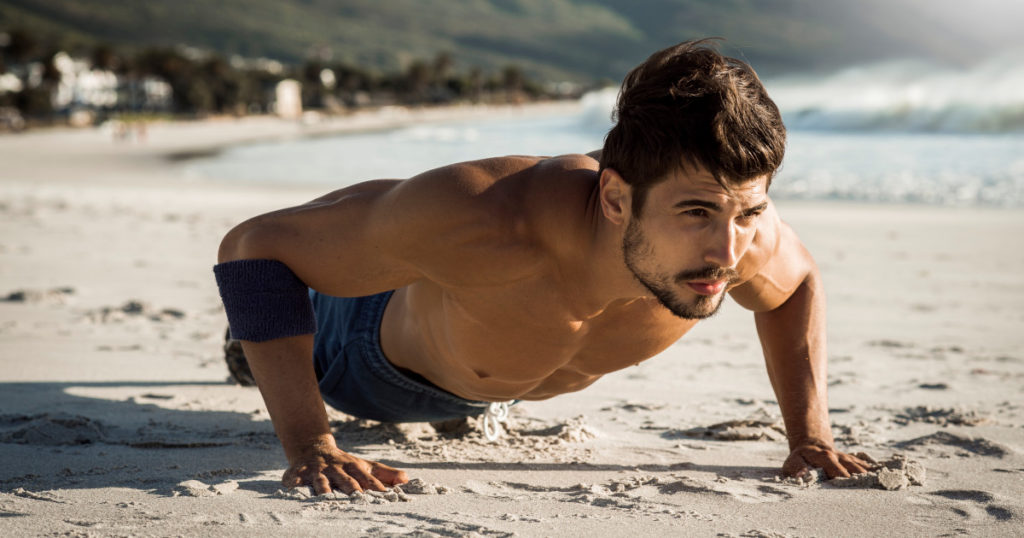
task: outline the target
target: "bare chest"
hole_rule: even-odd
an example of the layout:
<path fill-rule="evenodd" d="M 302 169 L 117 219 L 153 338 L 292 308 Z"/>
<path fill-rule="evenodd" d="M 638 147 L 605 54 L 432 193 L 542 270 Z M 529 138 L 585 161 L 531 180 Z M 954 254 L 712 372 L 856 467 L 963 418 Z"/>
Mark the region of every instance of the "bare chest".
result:
<path fill-rule="evenodd" d="M 404 313 L 402 355 L 395 362 L 427 374 L 428 378 L 463 387 L 463 393 L 524 395 L 541 386 L 546 391 L 565 392 L 580 384 L 588 384 L 601 375 L 633 365 L 658 353 L 680 338 L 694 324 L 676 318 L 655 302 L 640 300 L 607 308 L 604 312 L 585 320 L 574 319 L 560 290 L 540 284 L 486 289 L 447 291 L 435 286 L 411 286 L 396 296 Z"/>

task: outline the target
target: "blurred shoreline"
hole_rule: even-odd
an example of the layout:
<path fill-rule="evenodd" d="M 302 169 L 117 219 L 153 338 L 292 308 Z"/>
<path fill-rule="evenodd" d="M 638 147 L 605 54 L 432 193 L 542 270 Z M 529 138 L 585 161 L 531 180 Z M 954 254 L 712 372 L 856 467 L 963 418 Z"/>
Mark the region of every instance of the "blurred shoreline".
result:
<path fill-rule="evenodd" d="M 103 184 L 129 183 L 135 185 L 155 180 L 166 181 L 173 165 L 193 158 L 214 156 L 226 149 L 240 145 L 383 131 L 410 126 L 506 117 L 513 118 L 541 117 L 553 114 L 567 114 L 580 110 L 581 102 L 574 100 L 502 105 L 453 105 L 422 107 L 389 106 L 342 115 L 306 114 L 294 121 L 273 116 L 213 117 L 201 120 L 178 120 L 147 122 L 142 133 L 130 123 L 123 132 L 115 122 L 89 128 L 56 127 L 15 133 L 0 134 L 0 161 L 5 163 L 2 179 L 5 183 L 46 181 Z M 79 166 L 88 163 L 103 164 L 98 167 Z M 194 178 L 188 178 L 190 184 L 198 181 Z"/>
<path fill-rule="evenodd" d="M 0 135 L 0 181 L 8 187 L 70 184 L 83 187 L 136 186 L 277 190 L 303 189 L 321 192 L 373 177 L 405 177 L 436 166 L 442 156 L 448 163 L 482 157 L 476 153 L 448 154 L 452 148 L 470 147 L 494 133 L 483 125 L 499 126 L 509 145 L 488 138 L 487 156 L 512 153 L 533 155 L 583 152 L 598 148 L 614 99 L 614 91 L 593 92 L 581 100 L 540 102 L 511 105 L 463 105 L 420 107 L 387 107 L 334 116 L 310 113 L 295 121 L 272 116 L 216 117 L 200 120 L 147 122 L 142 130 L 129 123 L 120 132 L 116 123 L 94 128 L 57 127 Z M 1019 210 L 1024 200 L 1019 175 L 1024 162 L 1014 148 L 1024 148 L 1024 136 L 1008 135 L 907 134 L 793 130 L 785 163 L 772 187 L 773 198 L 779 203 L 811 205 L 822 204 L 907 207 L 938 206 L 945 210 L 974 207 L 985 210 Z M 220 154 L 237 147 L 240 151 L 222 159 Z M 583 127 L 594 132 L 586 137 L 577 136 Z M 399 132 L 398 142 L 386 133 Z M 388 161 L 382 154 L 402 156 Z M 327 139 L 354 134 L 336 142 Z"/>

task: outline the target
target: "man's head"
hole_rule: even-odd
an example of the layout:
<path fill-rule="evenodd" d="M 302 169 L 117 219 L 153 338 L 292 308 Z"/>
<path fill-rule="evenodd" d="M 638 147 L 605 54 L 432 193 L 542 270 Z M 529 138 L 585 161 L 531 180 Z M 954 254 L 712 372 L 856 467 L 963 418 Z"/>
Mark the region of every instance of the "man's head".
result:
<path fill-rule="evenodd" d="M 601 157 L 602 202 L 615 222 L 623 225 L 622 248 L 624 262 L 634 278 L 675 315 L 689 320 L 712 316 L 720 307 L 725 290 L 738 279 L 737 263 L 753 242 L 761 213 L 768 209 L 767 188 L 784 155 L 785 131 L 779 112 L 752 69 L 744 62 L 723 56 L 703 41 L 686 43 L 658 52 L 631 72 L 623 83 L 615 114 L 618 122 L 608 134 Z"/>
<path fill-rule="evenodd" d="M 648 190 L 679 167 L 707 170 L 724 188 L 766 175 L 769 181 L 783 161 L 786 133 L 779 111 L 751 67 L 743 61 L 721 55 L 713 47 L 713 41 L 702 40 L 683 43 L 657 52 L 630 72 L 623 82 L 614 114 L 616 124 L 607 134 L 601 156 L 601 169 L 612 168 L 632 187 L 632 212 L 635 218 L 641 215 Z"/>

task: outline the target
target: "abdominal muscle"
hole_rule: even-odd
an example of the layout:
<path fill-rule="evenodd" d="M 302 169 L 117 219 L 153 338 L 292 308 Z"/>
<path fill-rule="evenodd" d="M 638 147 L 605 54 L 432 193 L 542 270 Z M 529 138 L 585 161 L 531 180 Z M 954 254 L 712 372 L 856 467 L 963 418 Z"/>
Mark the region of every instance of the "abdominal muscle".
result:
<path fill-rule="evenodd" d="M 385 355 L 394 366 L 418 373 L 436 385 L 463 398 L 480 401 L 539 400 L 585 388 L 605 374 L 637 363 L 656 354 L 678 339 L 693 323 L 683 323 L 655 304 L 630 304 L 586 322 L 574 321 L 560 312 L 550 292 L 531 294 L 522 290 L 467 291 L 456 294 L 429 282 L 420 282 L 395 291 L 386 309 L 381 328 L 381 344 Z M 616 321 L 629 321 L 628 329 Z"/>

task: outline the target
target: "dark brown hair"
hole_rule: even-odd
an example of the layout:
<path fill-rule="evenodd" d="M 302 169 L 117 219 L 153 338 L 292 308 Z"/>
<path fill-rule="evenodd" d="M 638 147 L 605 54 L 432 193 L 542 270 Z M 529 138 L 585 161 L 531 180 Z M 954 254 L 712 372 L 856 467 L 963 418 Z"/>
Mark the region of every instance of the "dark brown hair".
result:
<path fill-rule="evenodd" d="M 682 43 L 655 53 L 628 74 L 622 84 L 613 118 L 617 122 L 606 136 L 601 158 L 601 168 L 615 169 L 633 189 L 633 213 L 639 217 L 649 187 L 667 178 L 669 171 L 682 166 L 705 168 L 725 188 L 767 174 L 769 182 L 783 161 L 786 133 L 779 111 L 752 68 L 743 61 L 720 54 L 715 48 L 715 40 L 701 40 Z"/>

